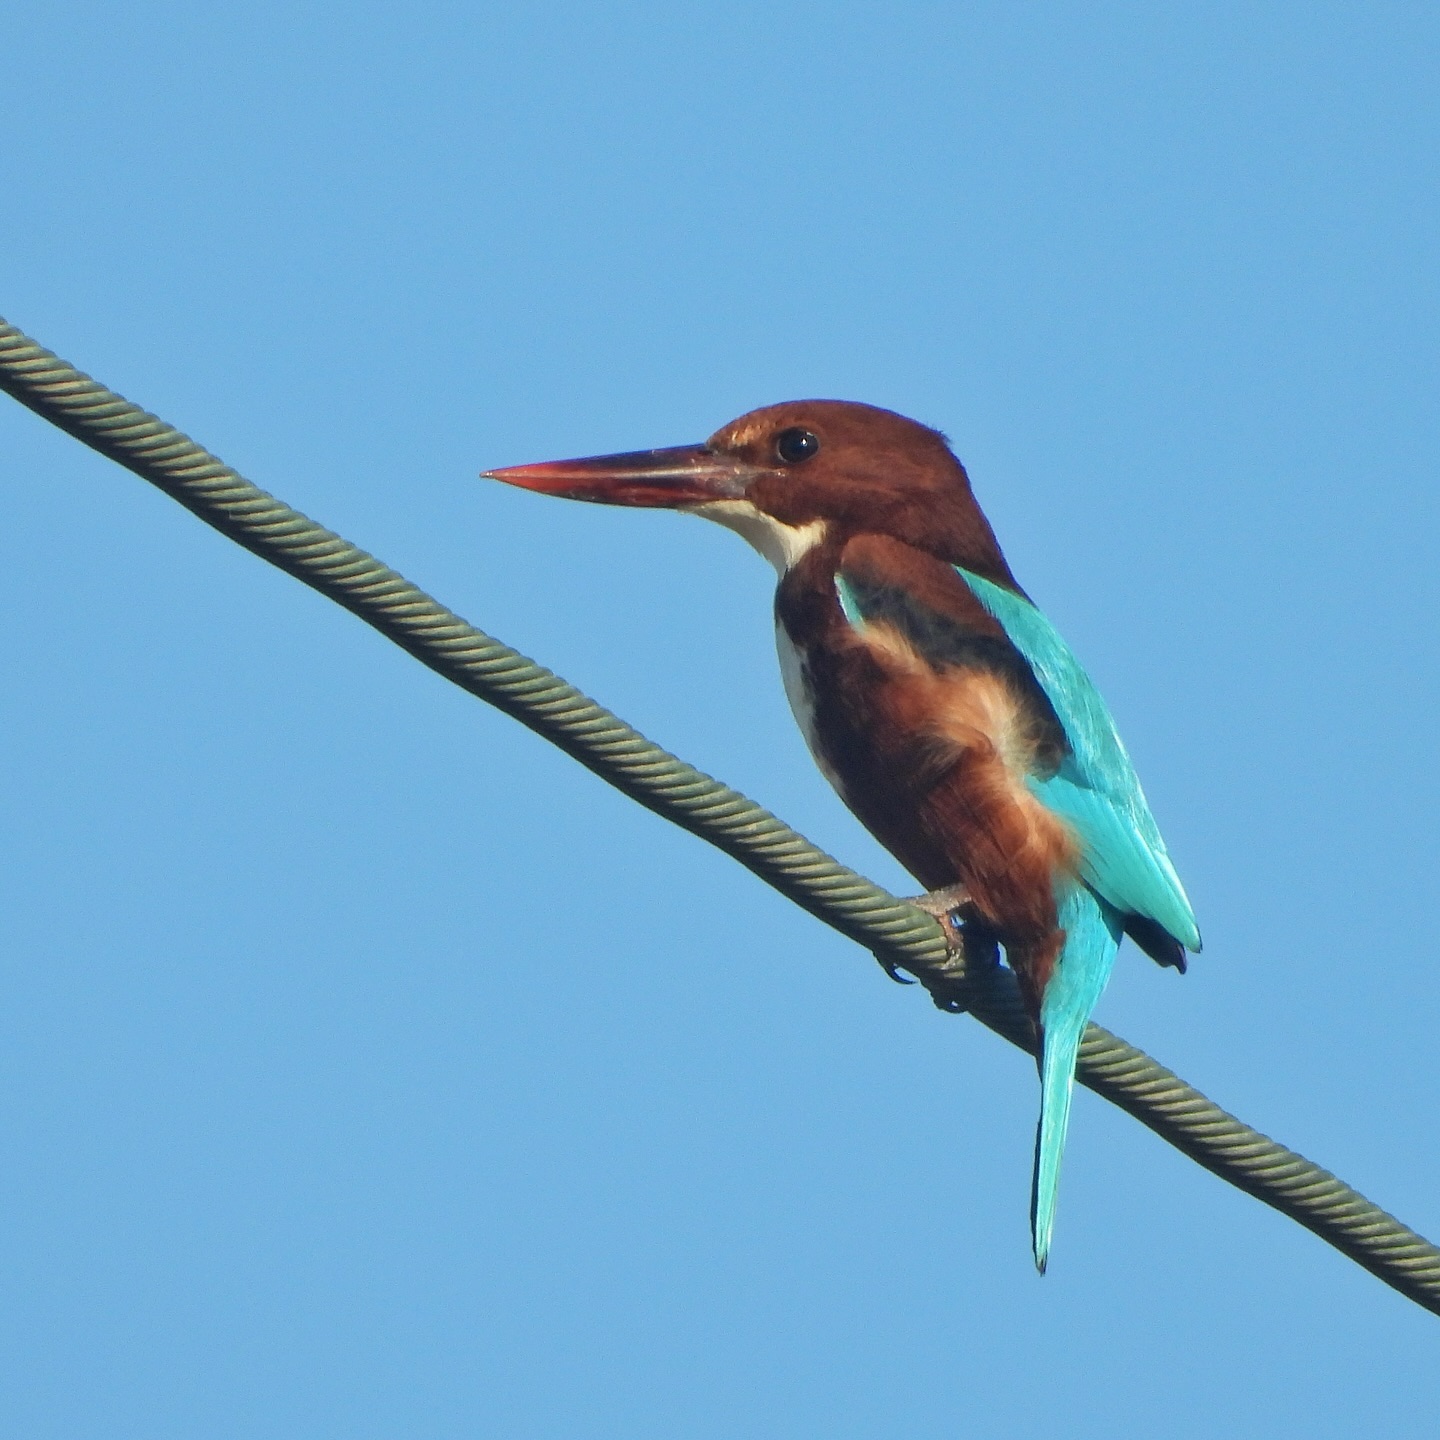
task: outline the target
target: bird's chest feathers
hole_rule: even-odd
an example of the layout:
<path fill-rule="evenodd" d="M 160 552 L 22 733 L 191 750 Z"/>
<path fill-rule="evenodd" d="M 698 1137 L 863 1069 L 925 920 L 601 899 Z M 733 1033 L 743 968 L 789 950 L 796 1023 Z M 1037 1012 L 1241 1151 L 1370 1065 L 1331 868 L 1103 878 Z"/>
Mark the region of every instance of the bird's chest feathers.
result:
<path fill-rule="evenodd" d="M 781 605 L 777 633 L 782 676 L 796 718 L 819 767 L 852 809 L 927 884 L 948 883 L 958 875 L 978 884 L 980 856 L 1000 887 L 1023 880 L 1023 888 L 1048 895 L 1051 875 L 1074 866 L 1077 851 L 1071 829 L 1040 802 L 1030 787 L 1031 778 L 1053 772 L 1056 762 L 1053 716 L 1001 663 L 987 663 L 986 638 L 952 634 L 948 653 L 923 654 L 916 639 L 897 624 L 847 614 L 843 587 L 835 605 Z"/>
<path fill-rule="evenodd" d="M 1035 717 L 1003 678 L 980 668 L 933 667 L 895 627 L 885 624 L 835 627 L 818 642 L 795 639 L 782 619 L 777 621 L 777 646 L 786 694 L 806 742 L 830 781 L 843 791 L 843 772 L 858 759 L 857 747 L 886 753 L 926 751 L 930 766 L 942 768 L 963 750 L 987 749 L 1022 788 L 1026 776 L 1044 768 Z"/>

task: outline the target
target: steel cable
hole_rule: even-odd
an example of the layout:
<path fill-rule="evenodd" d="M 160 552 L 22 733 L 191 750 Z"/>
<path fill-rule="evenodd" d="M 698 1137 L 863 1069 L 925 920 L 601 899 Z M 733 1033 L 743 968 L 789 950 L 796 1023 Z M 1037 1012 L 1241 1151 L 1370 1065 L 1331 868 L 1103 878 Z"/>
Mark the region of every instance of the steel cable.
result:
<path fill-rule="evenodd" d="M 435 672 L 522 722 L 639 803 L 723 850 L 819 919 L 873 952 L 885 965 L 914 974 L 943 1009 L 967 1011 L 1011 1042 L 1033 1053 L 1033 1035 L 1009 971 L 991 966 L 967 968 L 948 953 L 936 921 L 835 861 L 765 809 L 671 755 L 549 671 L 471 626 L 379 561 L 253 485 L 174 428 L 127 402 L 0 319 L 0 388 L 50 422 L 153 484 L 226 536 L 353 612 Z M 1081 1051 L 1077 1078 L 1206 1168 L 1301 1224 L 1416 1303 L 1440 1315 L 1440 1250 L 1331 1174 L 1239 1121 L 1147 1055 L 1092 1023 Z"/>

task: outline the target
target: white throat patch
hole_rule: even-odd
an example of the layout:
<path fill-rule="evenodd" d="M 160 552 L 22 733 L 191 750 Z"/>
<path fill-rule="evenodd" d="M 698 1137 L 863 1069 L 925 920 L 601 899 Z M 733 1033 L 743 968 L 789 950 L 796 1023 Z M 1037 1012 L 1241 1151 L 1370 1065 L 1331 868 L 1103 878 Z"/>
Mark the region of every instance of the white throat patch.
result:
<path fill-rule="evenodd" d="M 712 502 L 694 507 L 688 512 L 715 522 L 738 533 L 771 563 L 781 578 L 823 538 L 826 526 L 824 520 L 816 520 L 801 526 L 786 525 L 763 513 L 747 500 L 736 499 Z"/>

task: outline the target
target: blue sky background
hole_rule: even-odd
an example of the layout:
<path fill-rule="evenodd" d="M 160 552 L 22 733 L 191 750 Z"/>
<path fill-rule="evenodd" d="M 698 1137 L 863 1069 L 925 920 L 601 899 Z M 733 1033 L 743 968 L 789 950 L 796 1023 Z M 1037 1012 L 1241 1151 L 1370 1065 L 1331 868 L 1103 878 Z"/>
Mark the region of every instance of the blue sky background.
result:
<path fill-rule="evenodd" d="M 771 644 L 769 570 L 732 535 L 676 517 L 566 505 L 476 481 L 487 466 L 696 440 L 753 405 L 810 395 L 865 398 L 949 432 L 1019 574 L 1086 660 L 1117 714 L 1204 926 L 1208 950 L 1184 980 L 1128 952 L 1098 1018 L 1430 1235 L 1440 1234 L 1434 1047 L 1437 640 L 1437 13 L 1423 4 L 398 5 L 142 4 L 11 8 L 3 21 L 0 313 L 790 822 L 887 886 L 909 884 L 815 774 L 783 703 Z M 1025 1229 L 1036 1080 L 1020 1052 L 888 983 L 869 959 L 696 840 L 667 826 L 133 478 L 8 402 L 0 406 L 2 628 L 0 1430 L 25 1437 L 764 1436 L 1434 1435 L 1437 1323 L 1294 1225 L 1219 1182 L 1090 1094 L 1077 1100 L 1051 1274 L 1033 1275 Z"/>

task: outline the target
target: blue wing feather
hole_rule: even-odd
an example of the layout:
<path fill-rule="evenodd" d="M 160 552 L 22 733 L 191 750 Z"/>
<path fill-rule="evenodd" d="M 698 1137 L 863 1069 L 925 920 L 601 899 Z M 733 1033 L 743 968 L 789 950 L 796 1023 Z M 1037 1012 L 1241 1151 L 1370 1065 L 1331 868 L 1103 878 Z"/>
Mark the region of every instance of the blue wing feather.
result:
<path fill-rule="evenodd" d="M 1192 952 L 1200 949 L 1200 936 L 1192 908 L 1167 853 L 1133 767 L 1108 710 L 1095 685 L 1057 631 L 1036 607 L 1019 595 L 962 568 L 955 567 L 978 600 L 1003 627 L 1008 638 L 1025 659 L 1053 707 L 1072 748 L 1056 775 L 1029 781 L 1033 794 L 1073 826 L 1082 843 L 1081 876 L 1097 893 L 1120 911 L 1150 917 Z"/>

